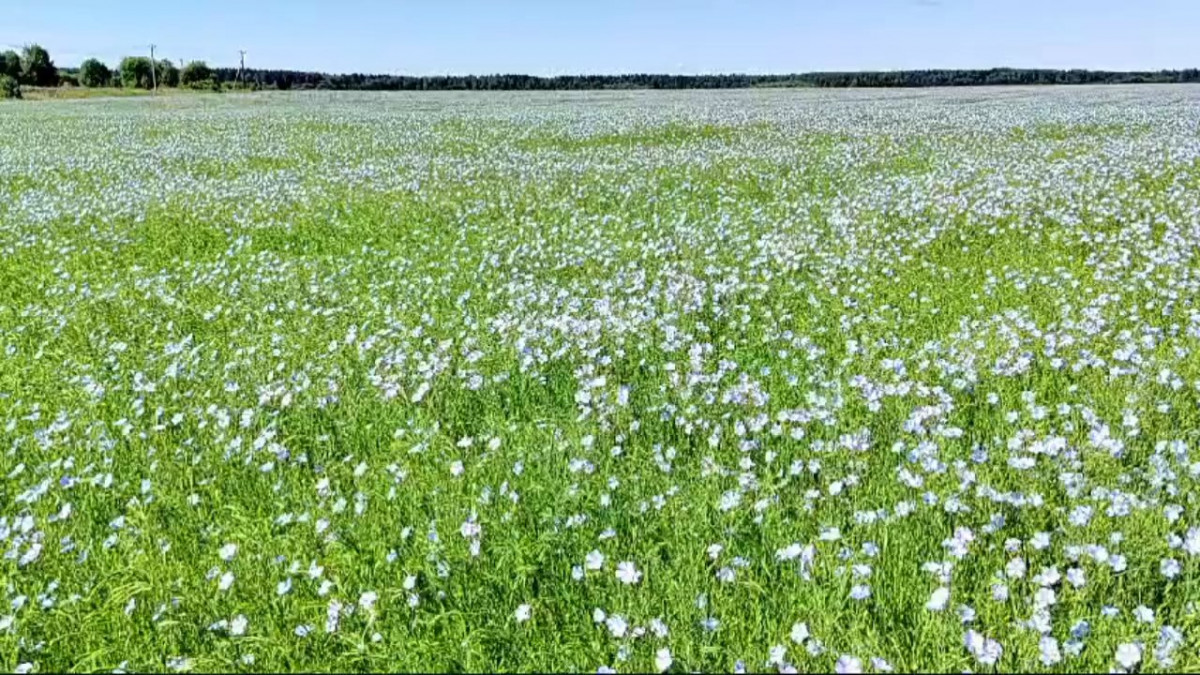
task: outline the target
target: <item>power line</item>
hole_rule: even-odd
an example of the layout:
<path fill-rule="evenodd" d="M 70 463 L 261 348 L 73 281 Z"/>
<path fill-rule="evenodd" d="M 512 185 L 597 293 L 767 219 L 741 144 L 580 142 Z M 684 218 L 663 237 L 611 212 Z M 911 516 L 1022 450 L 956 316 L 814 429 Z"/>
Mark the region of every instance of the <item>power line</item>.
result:
<path fill-rule="evenodd" d="M 244 87 L 245 84 L 243 79 L 243 75 L 245 67 L 244 65 L 244 61 L 246 50 L 239 50 L 240 58 L 240 63 L 238 72 L 237 79 L 240 85 Z"/>
<path fill-rule="evenodd" d="M 156 92 L 157 87 L 156 82 L 156 76 L 155 71 L 156 69 L 154 56 L 154 52 L 156 45 L 152 44 L 149 45 L 150 51 L 150 60 L 152 80 L 152 90 Z"/>

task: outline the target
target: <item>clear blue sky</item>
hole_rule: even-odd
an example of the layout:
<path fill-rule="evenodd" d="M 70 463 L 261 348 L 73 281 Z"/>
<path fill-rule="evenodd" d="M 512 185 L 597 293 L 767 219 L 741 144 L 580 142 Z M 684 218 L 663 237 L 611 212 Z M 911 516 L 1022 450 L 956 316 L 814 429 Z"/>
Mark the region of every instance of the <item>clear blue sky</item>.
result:
<path fill-rule="evenodd" d="M 112 63 L 155 42 L 162 57 L 178 60 L 204 59 L 213 65 L 236 65 L 238 49 L 247 49 L 247 66 L 323 71 L 419 74 L 522 73 L 545 75 L 576 73 L 662 72 L 685 73 L 988 67 L 994 66 L 1117 69 L 1200 67 L 1200 0 L 379 0 L 0 0 L 0 47 L 34 41 L 46 47 L 60 66 L 76 65 L 90 55 Z"/>

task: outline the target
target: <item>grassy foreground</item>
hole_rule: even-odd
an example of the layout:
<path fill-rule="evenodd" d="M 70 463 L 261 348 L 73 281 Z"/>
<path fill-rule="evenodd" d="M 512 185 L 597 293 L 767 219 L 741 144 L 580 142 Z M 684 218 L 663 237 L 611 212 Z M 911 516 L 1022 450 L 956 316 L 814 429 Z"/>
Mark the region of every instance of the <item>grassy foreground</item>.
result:
<path fill-rule="evenodd" d="M 471 95 L 278 94 L 180 97 L 164 107 L 126 99 L 0 105 L 0 516 L 0 668 L 25 671 L 625 671 L 1200 670 L 1200 539 L 1195 488 L 1200 471 L 1200 269 L 1200 90 L 1149 87 L 893 92 L 772 92 Z"/>

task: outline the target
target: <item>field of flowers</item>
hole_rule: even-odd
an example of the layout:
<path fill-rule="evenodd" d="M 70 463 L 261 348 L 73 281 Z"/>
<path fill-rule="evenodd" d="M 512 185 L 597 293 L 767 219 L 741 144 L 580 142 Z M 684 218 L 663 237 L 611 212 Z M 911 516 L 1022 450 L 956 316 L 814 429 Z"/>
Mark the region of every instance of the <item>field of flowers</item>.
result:
<path fill-rule="evenodd" d="M 499 94 L 277 94 L 0 104 L 0 668 L 21 671 L 621 671 L 1200 670 L 1200 89 L 1182 85 L 937 91 Z"/>

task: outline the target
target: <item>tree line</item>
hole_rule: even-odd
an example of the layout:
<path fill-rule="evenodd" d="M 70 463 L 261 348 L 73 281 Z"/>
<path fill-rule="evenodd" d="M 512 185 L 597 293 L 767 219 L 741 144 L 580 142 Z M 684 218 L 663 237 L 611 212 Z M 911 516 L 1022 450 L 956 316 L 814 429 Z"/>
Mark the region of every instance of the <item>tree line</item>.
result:
<path fill-rule="evenodd" d="M 168 59 L 152 59 L 142 56 L 125 56 L 115 69 L 94 58 L 85 59 L 77 68 L 60 68 L 55 65 L 47 50 L 35 43 L 22 48 L 21 54 L 11 50 L 0 52 L 0 98 L 21 98 L 21 86 L 44 87 L 70 86 L 99 87 L 116 87 L 150 89 L 154 87 L 186 87 L 200 89 L 220 89 L 220 83 L 214 78 L 213 71 L 202 61 L 193 61 L 180 68 Z"/>
<path fill-rule="evenodd" d="M 257 88 L 283 89 L 376 90 L 566 90 L 604 89 L 714 89 L 760 87 L 910 87 L 1010 85 L 1156 83 L 1200 82 L 1200 69 L 1133 72 L 996 68 L 983 70 L 954 69 L 864 72 L 818 72 L 778 75 L 721 74 L 709 75 L 632 74 L 612 75 L 580 75 L 545 77 L 517 74 L 449 76 L 407 76 L 360 74 L 337 74 L 283 70 L 247 69 L 241 73 L 241 81 Z M 219 83 L 237 82 L 238 69 L 217 67 L 212 73 Z"/>
<path fill-rule="evenodd" d="M 0 97 L 20 97 L 20 86 L 52 87 L 62 85 L 135 88 L 180 87 L 220 91 L 225 88 L 416 91 L 461 90 L 712 89 L 760 87 L 895 87 L 1158 83 L 1200 82 L 1200 69 L 1145 71 L 1116 71 L 1004 68 L 842 72 L 816 72 L 776 75 L 723 74 L 703 75 L 637 74 L 605 75 L 578 75 L 546 77 L 517 74 L 424 76 L 408 76 L 354 73 L 347 74 L 267 69 L 210 68 L 204 61 L 194 61 L 179 67 L 167 59 L 153 61 L 143 56 L 124 57 L 115 69 L 91 57 L 75 68 L 57 68 L 46 49 L 35 44 L 26 46 L 21 54 L 11 51 L 0 53 Z"/>

